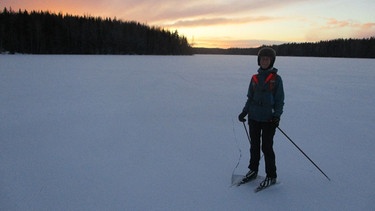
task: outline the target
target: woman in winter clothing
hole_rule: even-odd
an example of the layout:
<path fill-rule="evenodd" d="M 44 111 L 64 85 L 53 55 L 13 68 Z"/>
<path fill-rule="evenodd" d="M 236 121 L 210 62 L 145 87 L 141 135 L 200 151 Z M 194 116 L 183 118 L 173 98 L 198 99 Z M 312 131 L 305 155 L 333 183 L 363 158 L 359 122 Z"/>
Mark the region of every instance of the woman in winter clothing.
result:
<path fill-rule="evenodd" d="M 248 116 L 248 120 L 250 135 L 250 154 L 249 171 L 243 180 L 243 182 L 251 181 L 257 177 L 260 158 L 260 151 L 262 148 L 265 160 L 266 179 L 259 185 L 265 187 L 276 183 L 277 173 L 276 174 L 275 154 L 273 148 L 273 138 L 275 134 L 276 128 L 279 124 L 281 114 L 283 113 L 284 99 L 284 94 L 283 85 L 281 77 L 277 74 L 278 70 L 273 67 L 276 57 L 276 53 L 272 48 L 264 47 L 258 52 L 258 66 L 259 64 L 258 74 L 254 75 L 251 79 L 247 95 L 248 98 L 243 110 L 239 116 L 239 121 L 244 122 L 246 121 L 245 117 Z"/>

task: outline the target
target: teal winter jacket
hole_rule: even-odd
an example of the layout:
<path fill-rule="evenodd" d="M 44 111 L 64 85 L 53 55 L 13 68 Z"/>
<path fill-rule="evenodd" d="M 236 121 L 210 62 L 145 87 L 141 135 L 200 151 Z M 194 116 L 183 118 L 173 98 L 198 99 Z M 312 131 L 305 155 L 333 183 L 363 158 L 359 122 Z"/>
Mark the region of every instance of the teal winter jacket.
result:
<path fill-rule="evenodd" d="M 248 117 L 249 119 L 261 122 L 269 122 L 275 117 L 279 118 L 283 112 L 284 100 L 284 94 L 283 85 L 281 77 L 277 74 L 272 88 L 270 88 L 269 82 L 265 83 L 267 77 L 272 73 L 277 73 L 278 70 L 273 67 L 266 70 L 258 69 L 257 82 L 252 77 L 250 83 L 247 96 L 248 98 L 245 106 L 243 109 L 243 111 L 248 113 Z"/>

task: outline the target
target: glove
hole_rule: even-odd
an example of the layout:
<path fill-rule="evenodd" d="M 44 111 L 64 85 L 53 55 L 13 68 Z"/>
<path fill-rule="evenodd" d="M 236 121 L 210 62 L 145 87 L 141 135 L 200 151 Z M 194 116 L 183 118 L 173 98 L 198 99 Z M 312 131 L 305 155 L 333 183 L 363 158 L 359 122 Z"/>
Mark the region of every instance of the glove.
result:
<path fill-rule="evenodd" d="M 239 114 L 238 118 L 240 122 L 246 122 L 245 116 L 246 117 L 247 116 L 247 112 L 245 111 L 241 111 L 243 112 Z"/>
<path fill-rule="evenodd" d="M 273 123 L 275 127 L 278 127 L 279 126 L 280 118 L 276 117 L 272 117 L 274 118 L 270 121 Z"/>

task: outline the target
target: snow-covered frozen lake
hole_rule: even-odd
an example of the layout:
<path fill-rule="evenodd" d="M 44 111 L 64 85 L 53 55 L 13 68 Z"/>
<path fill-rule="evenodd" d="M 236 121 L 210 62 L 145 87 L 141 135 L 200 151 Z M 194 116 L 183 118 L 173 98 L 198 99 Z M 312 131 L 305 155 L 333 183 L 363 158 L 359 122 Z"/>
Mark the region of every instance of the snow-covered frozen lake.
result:
<path fill-rule="evenodd" d="M 286 97 L 285 107 L 280 126 L 293 140 L 333 180 L 329 181 L 278 131 L 274 145 L 280 184 L 259 193 L 252 192 L 258 184 L 253 183 L 238 187 L 230 187 L 232 172 L 243 174 L 247 172 L 249 144 L 242 124 L 236 120 L 244 105 L 249 81 L 257 69 L 256 56 L 197 55 L 193 56 L 112 56 L 0 55 L 0 210 L 234 210 L 374 210 L 375 184 L 373 179 L 375 172 L 375 111 L 375 59 L 363 59 L 277 57 L 275 65 L 283 79 Z M 264 175 L 264 161 L 262 160 L 259 174 Z M 233 169 L 239 160 L 239 167 Z"/>

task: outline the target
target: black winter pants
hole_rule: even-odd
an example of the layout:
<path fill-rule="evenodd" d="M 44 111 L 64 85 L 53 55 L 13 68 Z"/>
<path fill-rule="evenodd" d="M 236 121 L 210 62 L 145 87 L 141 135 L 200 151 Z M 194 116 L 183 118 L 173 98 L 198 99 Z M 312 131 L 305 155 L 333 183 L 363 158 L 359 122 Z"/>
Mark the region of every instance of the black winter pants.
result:
<path fill-rule="evenodd" d="M 250 158 L 249 169 L 254 171 L 258 171 L 259 163 L 260 162 L 261 148 L 264 155 L 265 163 L 265 168 L 267 176 L 268 177 L 276 178 L 277 176 L 276 172 L 275 155 L 273 148 L 273 136 L 274 138 L 276 128 L 273 123 L 263 122 L 258 122 L 253 120 L 249 120 L 250 142 Z"/>

